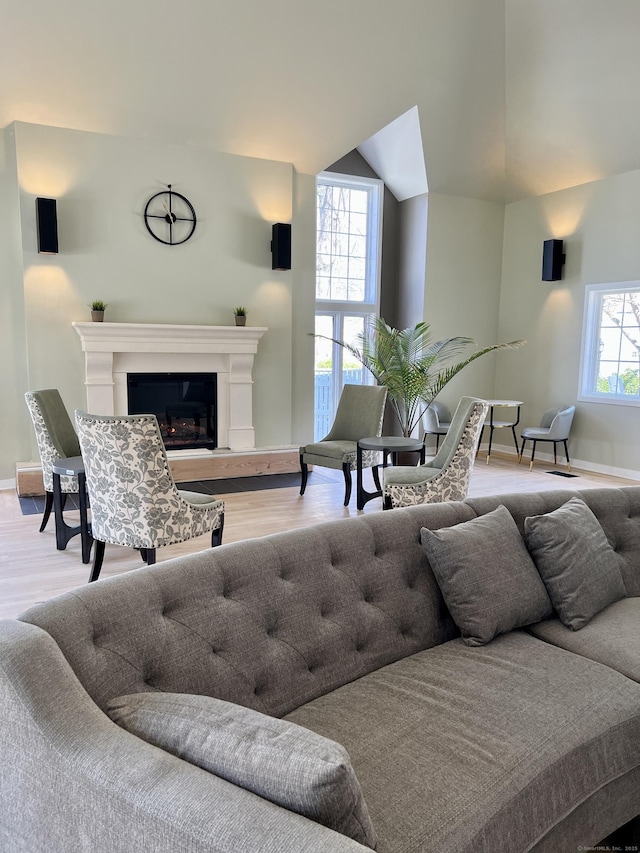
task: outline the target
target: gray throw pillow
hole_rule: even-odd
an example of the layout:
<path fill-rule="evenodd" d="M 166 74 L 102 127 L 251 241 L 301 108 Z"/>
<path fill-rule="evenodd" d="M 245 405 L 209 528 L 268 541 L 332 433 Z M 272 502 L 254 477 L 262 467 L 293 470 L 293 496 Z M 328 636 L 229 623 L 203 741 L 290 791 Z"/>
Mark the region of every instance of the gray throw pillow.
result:
<path fill-rule="evenodd" d="M 119 725 L 142 739 L 245 789 L 354 839 L 375 850 L 377 840 L 362 792 L 347 752 L 341 745 L 305 728 L 232 703 L 201 695 L 147 692 L 117 697 L 107 704 L 107 713 Z"/>
<path fill-rule="evenodd" d="M 610 604 L 627 595 L 619 565 L 619 560 L 596 517 L 583 500 L 574 497 L 555 511 L 525 519 L 525 533 L 529 550 L 549 593 L 552 602 L 563 624 L 573 630 L 579 630 L 595 615 Z"/>
<path fill-rule="evenodd" d="M 421 541 L 448 608 L 461 633 L 465 643 L 472 646 L 486 644 L 499 634 L 549 618 L 553 612 L 549 597 L 510 512 L 502 505 L 495 510 L 463 523 L 433 531 L 423 527 L 421 533 Z"/>

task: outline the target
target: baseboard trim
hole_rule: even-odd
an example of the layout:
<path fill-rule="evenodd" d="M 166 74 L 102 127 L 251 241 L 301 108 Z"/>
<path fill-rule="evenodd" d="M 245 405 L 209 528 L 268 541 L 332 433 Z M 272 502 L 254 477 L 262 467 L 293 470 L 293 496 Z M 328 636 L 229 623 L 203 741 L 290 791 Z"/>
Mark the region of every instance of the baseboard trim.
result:
<path fill-rule="evenodd" d="M 571 457 L 571 470 L 579 470 L 588 473 L 601 474 L 633 481 L 640 481 L 640 471 L 604 465 Z M 492 445 L 492 455 L 510 459 L 518 459 L 514 448 L 507 445 Z M 553 465 L 553 453 L 536 450 L 534 465 L 536 468 L 541 463 Z M 565 455 L 558 453 L 558 466 L 566 467 Z M 525 454 L 522 461 L 523 465 L 530 460 L 530 454 Z M 481 452 L 486 452 L 488 444 L 484 443 L 480 448 Z"/>

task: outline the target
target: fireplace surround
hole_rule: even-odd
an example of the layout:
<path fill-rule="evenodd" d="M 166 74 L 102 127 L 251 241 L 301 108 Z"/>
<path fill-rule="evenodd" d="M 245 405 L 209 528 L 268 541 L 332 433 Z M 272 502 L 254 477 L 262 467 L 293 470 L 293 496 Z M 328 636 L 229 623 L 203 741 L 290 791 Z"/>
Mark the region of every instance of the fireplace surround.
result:
<path fill-rule="evenodd" d="M 128 414 L 127 373 L 215 373 L 217 377 L 217 444 L 219 448 L 241 451 L 256 449 L 252 404 L 253 368 L 259 341 L 268 328 L 256 327 L 74 322 L 73 326 L 80 338 L 85 356 L 85 380 L 88 412 L 109 415 Z"/>

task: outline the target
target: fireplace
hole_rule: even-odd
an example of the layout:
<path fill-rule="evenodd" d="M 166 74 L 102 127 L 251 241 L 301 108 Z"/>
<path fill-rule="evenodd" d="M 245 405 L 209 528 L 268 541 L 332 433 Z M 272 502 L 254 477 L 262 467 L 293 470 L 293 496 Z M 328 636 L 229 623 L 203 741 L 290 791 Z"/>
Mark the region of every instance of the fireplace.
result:
<path fill-rule="evenodd" d="M 151 413 L 156 415 L 166 449 L 215 449 L 217 445 L 217 375 L 213 373 L 190 373 L 128 373 L 127 378 L 128 414 L 144 414 Z"/>
<path fill-rule="evenodd" d="M 131 373 L 209 373 L 217 375 L 216 416 L 213 420 L 216 426 L 216 443 L 218 450 L 244 451 L 256 449 L 252 404 L 254 360 L 260 339 L 267 331 L 266 327 L 196 326 L 154 324 L 73 322 L 73 326 L 80 337 L 85 355 L 85 379 L 87 398 L 87 411 L 97 414 L 116 415 L 129 413 L 127 383 L 127 375 Z M 187 454 L 197 454 L 199 450 L 187 450 Z M 201 452 L 206 454 L 211 452 L 203 448 Z"/>

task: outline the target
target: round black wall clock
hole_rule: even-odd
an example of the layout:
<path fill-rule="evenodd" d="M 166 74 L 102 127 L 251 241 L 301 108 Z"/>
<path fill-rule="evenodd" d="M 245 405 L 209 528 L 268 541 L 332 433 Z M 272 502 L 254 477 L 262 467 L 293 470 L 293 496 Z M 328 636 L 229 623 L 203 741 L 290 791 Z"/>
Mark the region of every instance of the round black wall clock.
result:
<path fill-rule="evenodd" d="M 178 245 L 187 241 L 194 233 L 197 220 L 194 208 L 185 196 L 172 190 L 172 186 L 169 183 L 167 190 L 156 193 L 148 201 L 144 210 L 144 220 L 148 231 L 158 241 L 167 245 Z"/>

